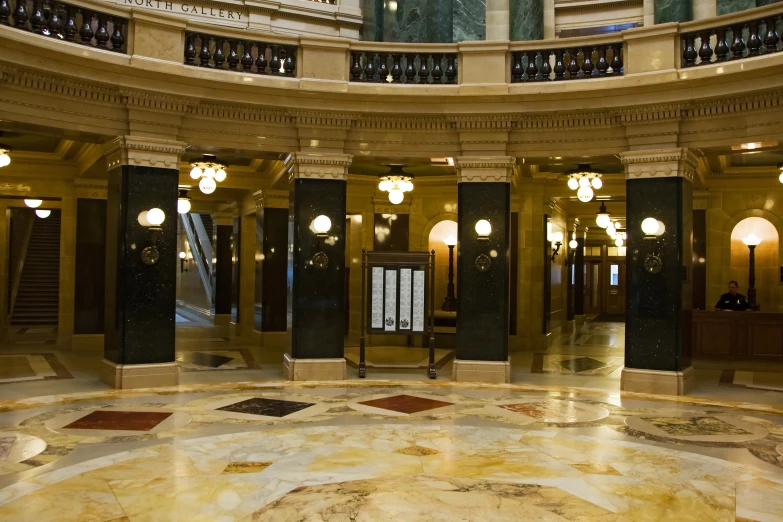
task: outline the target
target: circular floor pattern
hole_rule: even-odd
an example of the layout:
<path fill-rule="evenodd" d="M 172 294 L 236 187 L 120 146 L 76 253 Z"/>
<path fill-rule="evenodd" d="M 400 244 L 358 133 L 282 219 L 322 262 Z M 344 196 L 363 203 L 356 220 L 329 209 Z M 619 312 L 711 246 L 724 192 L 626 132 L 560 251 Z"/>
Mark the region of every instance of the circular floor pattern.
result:
<path fill-rule="evenodd" d="M 484 408 L 488 413 L 502 417 L 524 425 L 538 422 L 549 423 L 573 423 L 590 422 L 602 419 L 608 416 L 609 412 L 602 407 L 574 401 L 545 399 L 537 400 L 523 400 L 517 399 L 494 404 L 487 404 Z"/>
<path fill-rule="evenodd" d="M 152 434 L 182 427 L 188 424 L 191 420 L 191 416 L 186 413 L 165 408 L 152 408 L 125 406 L 116 406 L 82 410 L 54 417 L 45 422 L 45 427 L 52 431 L 65 434 L 93 437 L 107 437 L 130 436 L 142 434 Z"/>
<path fill-rule="evenodd" d="M 431 520 L 588 520 L 593 521 L 732 520 L 736 517 L 772 520 L 783 518 L 783 474 L 687 452 L 633 442 L 559 432 L 548 436 L 515 428 L 421 424 L 334 425 L 281 428 L 180 440 L 100 457 L 25 479 L 0 490 L 0 520 L 72 521 L 99 520 L 275 521 L 304 520 L 340 521 Z"/>
<path fill-rule="evenodd" d="M 376 394 L 361 397 L 348 401 L 347 406 L 361 413 L 395 417 L 417 417 L 442 415 L 454 413 L 464 407 L 450 396 L 444 396 L 401 390 L 395 393 Z"/>
<path fill-rule="evenodd" d="M 664 416 L 652 414 L 641 416 L 630 416 L 625 419 L 626 426 L 640 432 L 659 437 L 684 441 L 703 442 L 744 442 L 765 438 L 769 433 L 767 429 L 760 425 L 731 415 L 709 414 L 685 414 Z"/>
<path fill-rule="evenodd" d="M 44 451 L 47 446 L 46 442 L 40 438 L 25 434 L 13 432 L 0 432 L 0 466 L 16 463 L 35 457 Z"/>

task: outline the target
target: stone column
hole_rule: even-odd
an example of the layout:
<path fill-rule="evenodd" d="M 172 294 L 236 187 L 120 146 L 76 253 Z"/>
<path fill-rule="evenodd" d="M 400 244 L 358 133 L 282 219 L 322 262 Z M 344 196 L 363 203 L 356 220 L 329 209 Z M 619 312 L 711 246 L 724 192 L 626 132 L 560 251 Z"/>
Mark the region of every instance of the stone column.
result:
<path fill-rule="evenodd" d="M 717 0 L 693 0 L 693 20 L 699 20 L 706 19 L 715 17 L 717 12 Z M 754 1 L 754 7 L 755 5 L 755 0 Z"/>
<path fill-rule="evenodd" d="M 626 266 L 627 270 L 625 364 L 620 385 L 622 390 L 673 395 L 685 395 L 694 384 L 694 373 L 691 364 L 691 306 L 690 281 L 692 214 L 692 182 L 697 162 L 696 156 L 686 148 L 626 152 L 621 155 L 626 171 L 627 187 L 627 224 L 628 236 Z M 653 218 L 664 224 L 665 231 L 655 239 L 645 238 L 641 226 L 645 218 Z"/>
<path fill-rule="evenodd" d="M 509 0 L 486 0 L 486 40 L 501 40 L 499 41 L 509 40 L 510 31 L 509 33 L 510 26 L 509 21 L 510 17 L 509 6 Z"/>
<path fill-rule="evenodd" d="M 59 350 L 70 350 L 72 346 L 72 341 L 74 329 L 75 262 L 76 242 L 76 200 L 73 189 L 69 187 L 68 193 L 63 195 L 61 203 L 60 254 L 58 334 L 57 344 Z"/>
<path fill-rule="evenodd" d="M 458 226 L 457 287 L 459 291 L 457 298 L 457 354 L 453 366 L 454 381 L 510 382 L 510 366 L 508 356 L 509 312 L 509 251 L 510 183 L 515 159 L 507 156 L 455 158 L 458 180 Z M 486 239 L 479 238 L 474 227 L 479 220 L 488 220 L 492 231 Z"/>
<path fill-rule="evenodd" d="M 584 323 L 584 283 L 585 285 L 584 269 L 585 265 L 584 260 L 584 238 L 577 238 L 577 246 L 574 257 L 574 281 L 573 285 L 574 307 L 574 318 L 577 325 Z"/>
<path fill-rule="evenodd" d="M 544 0 L 509 0 L 509 8 L 510 16 L 509 20 L 510 28 L 510 41 L 539 40 L 544 38 Z"/>
<path fill-rule="evenodd" d="M 238 308 L 238 327 L 236 333 L 244 337 L 253 337 L 255 313 L 255 256 L 257 245 L 255 209 L 243 208 L 240 213 L 239 247 L 237 251 L 239 259 L 238 271 L 239 275 Z"/>
<path fill-rule="evenodd" d="M 288 283 L 288 346 L 284 361 L 288 378 L 292 380 L 332 380 L 345 378 L 344 339 L 345 333 L 344 306 L 345 282 L 346 198 L 347 170 L 353 157 L 336 153 L 300 153 L 290 156 L 291 170 L 289 188 Z M 314 220 L 322 214 L 330 219 L 332 225 L 325 237 L 318 237 L 313 226 Z"/>
<path fill-rule="evenodd" d="M 104 152 L 108 162 L 108 181 L 106 263 L 105 343 L 101 379 L 108 384 L 119 389 L 178 384 L 178 369 L 175 363 L 175 324 L 177 252 L 177 207 L 179 160 L 185 144 L 177 141 L 129 136 L 121 136 L 108 143 Z M 142 250 L 151 244 L 151 231 L 138 220 L 139 214 L 152 208 L 159 208 L 166 214 L 157 238 L 158 262 L 149 266 L 142 261 Z"/>
<path fill-rule="evenodd" d="M 659 24 L 673 22 L 686 22 L 693 19 L 693 9 L 692 0 L 654 0 L 654 23 Z"/>
<path fill-rule="evenodd" d="M 212 219 L 215 226 L 216 235 L 215 242 L 215 270 L 214 315 L 213 320 L 215 325 L 229 325 L 232 317 L 232 286 L 233 280 L 232 276 L 233 262 L 232 250 L 233 214 L 213 214 Z"/>

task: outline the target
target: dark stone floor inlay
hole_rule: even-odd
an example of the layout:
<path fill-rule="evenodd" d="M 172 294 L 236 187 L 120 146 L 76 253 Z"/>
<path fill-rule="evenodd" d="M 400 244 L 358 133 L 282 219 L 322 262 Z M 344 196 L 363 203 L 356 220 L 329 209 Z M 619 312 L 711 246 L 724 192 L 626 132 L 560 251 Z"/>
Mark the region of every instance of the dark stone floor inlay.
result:
<path fill-rule="evenodd" d="M 152 412 L 130 411 L 104 411 L 100 410 L 92 412 L 85 416 L 65 426 L 65 429 L 121 430 L 124 431 L 148 431 L 154 428 L 173 414 L 172 412 Z"/>
<path fill-rule="evenodd" d="M 443 407 L 453 405 L 453 403 L 436 400 L 403 394 L 390 397 L 360 402 L 359 404 L 402 413 L 411 414 Z"/>
<path fill-rule="evenodd" d="M 577 373 L 595 370 L 601 368 L 608 367 L 607 363 L 598 360 L 590 357 L 578 357 L 559 362 L 560 366 L 567 370 Z"/>
<path fill-rule="evenodd" d="M 292 401 L 263 398 L 252 398 L 222 407 L 216 409 L 237 413 L 268 416 L 281 418 L 305 409 L 314 405 L 314 403 L 308 403 Z"/>

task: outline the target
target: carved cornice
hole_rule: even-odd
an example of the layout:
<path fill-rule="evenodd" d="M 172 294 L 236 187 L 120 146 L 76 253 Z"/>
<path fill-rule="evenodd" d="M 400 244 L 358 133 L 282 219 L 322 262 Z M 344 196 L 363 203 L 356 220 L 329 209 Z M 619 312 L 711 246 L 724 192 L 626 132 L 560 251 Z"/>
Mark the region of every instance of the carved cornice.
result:
<path fill-rule="evenodd" d="M 351 128 L 359 115 L 349 113 L 345 113 L 306 111 L 291 111 L 290 114 L 293 124 L 301 128 L 321 128 L 346 130 Z"/>
<path fill-rule="evenodd" d="M 257 208 L 288 208 L 289 206 L 288 192 L 282 191 L 261 190 L 253 193 L 253 198 L 255 199 Z"/>
<path fill-rule="evenodd" d="M 625 126 L 640 125 L 648 125 L 651 123 L 668 123 L 683 120 L 685 104 L 674 104 L 643 106 L 618 110 L 613 113 L 618 119 L 620 124 Z"/>
<path fill-rule="evenodd" d="M 676 148 L 672 149 L 633 151 L 621 153 L 620 158 L 626 169 L 626 180 L 648 178 L 681 177 L 693 182 L 695 172 L 698 162 L 698 157 L 691 151 L 685 148 Z"/>
<path fill-rule="evenodd" d="M 505 156 L 465 156 L 455 158 L 455 166 L 457 170 L 458 183 L 475 182 L 491 182 L 510 183 L 516 161 L 515 157 Z"/>
<path fill-rule="evenodd" d="M 352 159 L 351 155 L 335 153 L 310 153 L 296 152 L 289 156 L 287 164 L 291 166 L 289 173 L 289 180 L 294 179 L 306 179 L 347 180 L 347 171 Z"/>
<path fill-rule="evenodd" d="M 776 179 L 780 176 L 781 172 L 780 170 L 774 167 L 763 167 L 750 167 L 730 168 L 721 172 L 711 172 L 708 178 L 729 179 Z"/>
<path fill-rule="evenodd" d="M 185 142 L 152 138 L 131 136 L 120 136 L 110 141 L 104 145 L 104 155 L 107 159 L 107 168 L 110 170 L 122 165 L 156 167 L 154 168 L 178 169 L 179 157 L 184 151 L 186 146 Z"/>

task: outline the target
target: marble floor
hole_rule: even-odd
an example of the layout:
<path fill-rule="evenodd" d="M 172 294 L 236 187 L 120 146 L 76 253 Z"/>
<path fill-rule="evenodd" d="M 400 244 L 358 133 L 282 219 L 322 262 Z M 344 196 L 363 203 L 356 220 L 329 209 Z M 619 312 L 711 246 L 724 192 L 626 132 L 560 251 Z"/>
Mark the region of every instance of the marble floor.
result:
<path fill-rule="evenodd" d="M 337 383 L 284 383 L 280 353 L 231 336 L 226 329 L 189 327 L 177 331 L 180 387 L 123 391 L 110 390 L 97 379 L 101 354 L 57 351 L 51 342 L 57 332 L 16 332 L 0 349 L 0 521 L 333 521 L 648 521 L 783 521 L 783 381 L 771 367 L 697 365 L 698 388 L 688 397 L 664 397 L 619 392 L 619 375 L 623 362 L 623 324 L 591 322 L 572 333 L 556 335 L 544 350 L 512 353 L 512 385 L 469 385 L 450 382 L 451 352 L 439 353 L 438 380 L 430 381 L 420 367 L 422 348 L 411 348 L 400 368 L 385 368 L 390 350 L 371 351 L 378 363 L 363 381 L 349 367 L 349 380 Z"/>
<path fill-rule="evenodd" d="M 223 383 L 128 391 L 108 390 L 11 400 L 0 402 L 0 521 L 357 521 L 684 521 L 783 521 L 783 408 L 749 403 L 543 387 L 532 385 L 460 385 L 444 382 L 380 381 L 347 381 L 340 383 Z"/>

